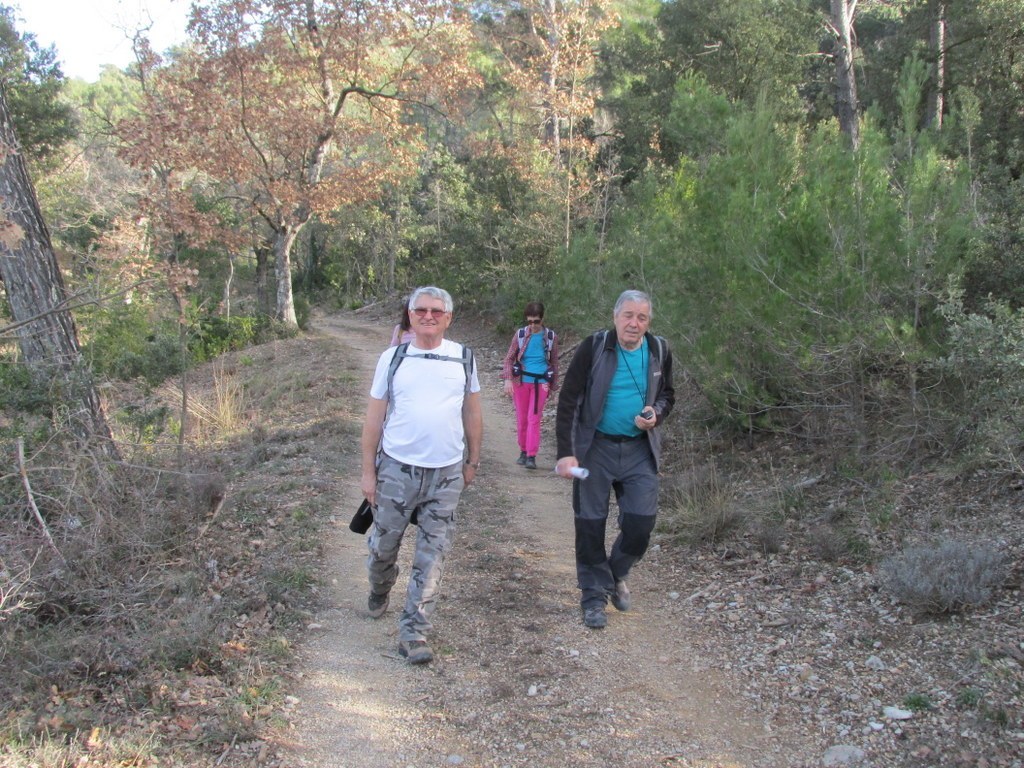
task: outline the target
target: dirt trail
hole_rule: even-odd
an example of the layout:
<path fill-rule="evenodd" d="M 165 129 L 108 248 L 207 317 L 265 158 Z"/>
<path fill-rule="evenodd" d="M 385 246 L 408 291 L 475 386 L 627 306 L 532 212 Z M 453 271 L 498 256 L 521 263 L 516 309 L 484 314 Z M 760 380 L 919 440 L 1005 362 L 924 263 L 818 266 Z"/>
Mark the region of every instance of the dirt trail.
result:
<path fill-rule="evenodd" d="M 360 499 L 357 464 L 344 470 L 346 503 L 325 543 L 325 608 L 310 628 L 308 643 L 302 650 L 303 676 L 294 726 L 284 747 L 284 765 L 356 768 L 462 766 L 618 766 L 734 766 L 743 768 L 810 765 L 798 726 L 769 728 L 753 704 L 739 697 L 736 687 L 696 651 L 677 605 L 688 596 L 673 593 L 672 571 L 681 566 L 654 548 L 631 576 L 634 609 L 626 614 L 609 609 L 609 626 L 601 631 L 586 630 L 580 620 L 572 551 L 570 483 L 553 475 L 554 450 L 551 426 L 546 426 L 537 472 L 518 467 L 511 405 L 502 395 L 499 378 L 501 351 L 476 349 L 481 370 L 485 424 L 483 467 L 476 483 L 463 494 L 459 532 L 442 587 L 432 644 L 438 657 L 429 667 L 410 667 L 396 653 L 396 599 L 385 617 L 376 621 L 366 617 L 365 539 L 347 530 L 348 515 Z M 351 370 L 368 381 L 389 330 L 374 323 L 355 324 L 350 316 L 321 318 L 317 331 L 338 336 L 352 351 Z M 412 540 L 405 542 L 399 588 L 405 585 Z M 449 336 L 463 339 L 456 325 Z"/>

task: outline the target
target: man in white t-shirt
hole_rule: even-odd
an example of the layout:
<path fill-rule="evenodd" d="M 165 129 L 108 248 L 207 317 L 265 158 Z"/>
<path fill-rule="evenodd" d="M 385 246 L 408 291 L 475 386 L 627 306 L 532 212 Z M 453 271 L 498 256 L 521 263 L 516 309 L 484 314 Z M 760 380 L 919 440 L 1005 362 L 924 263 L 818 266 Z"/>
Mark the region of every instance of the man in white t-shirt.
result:
<path fill-rule="evenodd" d="M 402 346 L 386 349 L 377 362 L 361 439 L 362 461 L 361 490 L 374 508 L 374 523 L 368 539 L 369 615 L 379 619 L 387 610 L 391 590 L 398 577 L 397 557 L 405 532 L 415 513 L 418 527 L 414 557 L 403 610 L 399 619 L 399 654 L 413 664 L 429 663 L 434 657 L 426 637 L 430 630 L 445 558 L 452 545 L 455 532 L 455 512 L 463 488 L 472 482 L 479 467 L 483 428 L 478 374 L 468 349 L 443 337 L 452 320 L 453 303 L 449 292 L 433 286 L 418 288 L 409 298 L 408 309 L 415 338 L 404 351 Z M 395 368 L 396 354 L 402 353 Z"/>

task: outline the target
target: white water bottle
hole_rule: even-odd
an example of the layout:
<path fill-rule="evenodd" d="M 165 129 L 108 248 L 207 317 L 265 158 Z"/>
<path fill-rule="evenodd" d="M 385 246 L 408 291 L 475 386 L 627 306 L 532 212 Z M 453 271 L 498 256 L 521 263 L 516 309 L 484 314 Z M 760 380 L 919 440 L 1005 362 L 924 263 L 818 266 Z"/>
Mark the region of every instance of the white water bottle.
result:
<path fill-rule="evenodd" d="M 583 467 L 577 467 L 572 467 L 569 471 L 572 477 L 583 480 L 590 476 L 589 470 Z"/>

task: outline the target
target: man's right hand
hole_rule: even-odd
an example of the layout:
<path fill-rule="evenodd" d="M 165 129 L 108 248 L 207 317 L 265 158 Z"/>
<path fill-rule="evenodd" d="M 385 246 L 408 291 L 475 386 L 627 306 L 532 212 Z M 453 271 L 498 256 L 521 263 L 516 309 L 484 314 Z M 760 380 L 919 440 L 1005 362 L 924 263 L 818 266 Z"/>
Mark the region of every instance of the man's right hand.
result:
<path fill-rule="evenodd" d="M 555 471 L 559 476 L 567 478 L 572 478 L 570 470 L 579 466 L 579 462 L 575 456 L 567 456 L 558 460 L 555 467 Z"/>

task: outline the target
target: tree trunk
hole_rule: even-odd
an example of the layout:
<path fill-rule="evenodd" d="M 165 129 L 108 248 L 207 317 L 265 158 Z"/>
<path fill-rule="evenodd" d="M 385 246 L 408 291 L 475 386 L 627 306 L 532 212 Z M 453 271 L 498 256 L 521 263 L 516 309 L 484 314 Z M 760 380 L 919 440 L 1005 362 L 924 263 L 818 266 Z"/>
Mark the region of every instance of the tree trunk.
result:
<path fill-rule="evenodd" d="M 848 136 L 854 149 L 859 146 L 859 111 L 854 63 L 853 20 L 857 0 L 830 0 L 832 21 L 836 38 L 835 59 L 837 82 L 837 112 L 841 130 Z"/>
<path fill-rule="evenodd" d="M 256 264 L 255 276 L 257 307 L 258 312 L 264 316 L 269 317 L 273 315 L 273 306 L 271 301 L 269 285 L 270 260 L 271 250 L 269 245 L 262 243 L 253 249 Z"/>
<path fill-rule="evenodd" d="M 81 357 L 74 320 L 67 308 L 66 291 L 49 235 L 17 140 L 7 102 L 6 90 L 0 85 L 0 197 L 4 213 L 0 214 L 0 274 L 5 286 L 21 350 L 34 382 L 50 389 L 55 407 L 67 410 L 66 417 L 76 438 L 85 443 L 100 437 L 105 454 L 114 457 L 118 455 L 104 410 L 90 371 Z"/>
<path fill-rule="evenodd" d="M 946 60 L 945 49 L 946 25 L 945 2 L 939 0 L 934 3 L 935 11 L 931 32 L 931 42 L 934 58 L 934 80 L 933 87 L 929 95 L 929 108 L 927 122 L 930 127 L 936 130 L 942 130 L 946 82 Z"/>
<path fill-rule="evenodd" d="M 292 274 L 290 255 L 292 247 L 301 229 L 301 226 L 286 225 L 281 230 L 275 230 L 273 242 L 277 289 L 276 295 L 277 299 L 275 317 L 287 325 L 297 328 L 298 324 L 295 312 L 291 278 Z"/>
<path fill-rule="evenodd" d="M 233 253 L 229 253 L 228 260 L 229 271 L 224 286 L 222 304 L 222 313 L 225 318 L 230 320 L 231 314 L 231 293 L 233 280 L 235 272 L 235 257 Z"/>
<path fill-rule="evenodd" d="M 558 7 L 554 0 L 543 0 L 545 26 L 544 39 L 548 54 L 547 59 L 548 69 L 543 76 L 546 91 L 545 100 L 545 118 L 544 131 L 546 143 L 551 146 L 556 165 L 561 166 L 563 162 L 561 156 L 559 115 L 556 107 L 560 59 L 560 47 L 561 43 L 558 16 Z"/>

